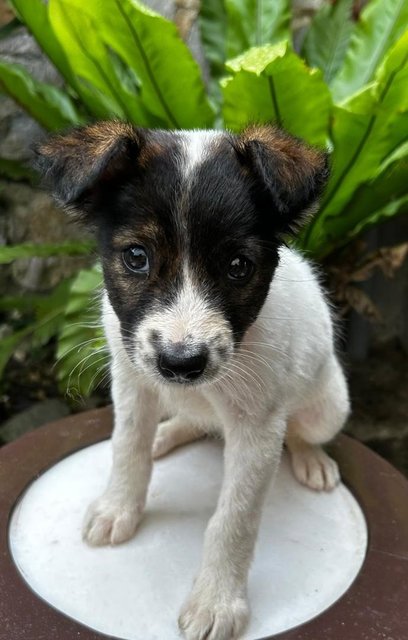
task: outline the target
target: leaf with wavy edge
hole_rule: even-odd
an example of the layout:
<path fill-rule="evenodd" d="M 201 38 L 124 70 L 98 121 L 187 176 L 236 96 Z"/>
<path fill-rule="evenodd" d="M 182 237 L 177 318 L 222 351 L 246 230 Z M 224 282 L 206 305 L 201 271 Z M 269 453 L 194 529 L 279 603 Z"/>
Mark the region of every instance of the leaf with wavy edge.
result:
<path fill-rule="evenodd" d="M 290 37 L 290 21 L 291 13 L 289 0 L 224 0 L 227 17 L 227 41 L 226 46 L 227 58 L 235 57 L 251 47 L 274 43 Z"/>
<path fill-rule="evenodd" d="M 200 32 L 204 50 L 210 67 L 211 75 L 215 78 L 221 77 L 225 72 L 224 64 L 227 57 L 227 45 L 226 41 L 227 35 L 227 15 L 224 0 L 201 0 L 199 19 Z"/>
<path fill-rule="evenodd" d="M 102 285 L 102 273 L 98 264 L 92 268 L 80 271 L 73 281 L 69 292 L 68 301 L 58 334 L 57 361 L 57 370 L 60 386 L 70 394 L 76 392 L 87 397 L 108 372 L 109 357 L 102 329 L 99 325 L 99 311 L 98 304 L 89 304 L 98 294 Z"/>
<path fill-rule="evenodd" d="M 118 117 L 122 119 L 137 120 L 140 114 L 134 101 L 134 94 L 126 90 L 117 75 L 116 69 L 107 49 L 102 41 L 98 32 L 100 28 L 98 21 L 98 16 L 88 12 L 89 4 L 77 3 L 73 0 L 51 0 L 49 7 L 49 20 L 70 64 L 75 68 L 76 83 L 75 88 L 90 111 L 98 118 Z"/>
<path fill-rule="evenodd" d="M 209 66 L 210 76 L 208 83 L 210 95 L 219 109 L 221 102 L 221 89 L 218 81 L 225 73 L 225 61 L 227 57 L 227 46 L 226 42 L 227 32 L 227 17 L 225 7 L 223 0 L 201 0 L 200 5 L 199 24 L 201 40 L 207 61 Z"/>
<path fill-rule="evenodd" d="M 376 74 L 376 82 L 356 95 L 341 107 L 335 107 L 332 126 L 332 138 L 334 145 L 334 151 L 332 157 L 332 175 L 318 215 L 312 220 L 301 239 L 302 246 L 318 255 L 328 252 L 337 242 L 341 243 L 347 221 L 347 205 L 357 188 L 377 176 L 379 167 L 408 137 L 408 31 L 393 47 Z M 362 219 L 370 212 L 362 212 Z"/>
<path fill-rule="evenodd" d="M 97 8 L 100 4 L 101 36 L 122 58 L 134 70 L 141 81 L 140 98 L 147 111 L 162 120 L 164 126 L 176 128 L 195 128 L 213 126 L 214 114 L 207 97 L 199 66 L 192 56 L 191 52 L 182 40 L 174 24 L 148 9 L 136 0 L 105 0 L 103 4 L 95 0 L 91 0 L 91 4 Z"/>
<path fill-rule="evenodd" d="M 176 26 L 134 0 L 88 0 L 85 5 L 81 0 L 54 0 L 50 10 L 50 16 L 59 36 L 63 33 L 67 41 L 67 51 L 74 45 L 78 72 L 112 98 L 131 121 L 144 126 L 157 126 L 177 128 L 188 128 L 212 126 L 214 116 L 206 95 L 199 67 L 179 35 Z M 118 80 L 118 69 L 108 52 L 114 51 L 124 64 L 128 65 L 140 85 L 130 98 L 125 96 L 125 87 Z M 84 19 L 89 26 L 84 30 Z M 71 24 L 67 24 L 67 13 Z"/>
<path fill-rule="evenodd" d="M 26 111 L 43 126 L 50 130 L 56 130 L 74 124 L 79 124 L 82 120 L 72 100 L 65 92 L 54 86 L 35 80 L 25 68 L 19 65 L 0 61 L 0 90 L 11 97 Z"/>
<path fill-rule="evenodd" d="M 250 122 L 264 123 L 273 122 L 285 128 L 292 134 L 303 138 L 312 144 L 324 146 L 327 139 L 331 106 L 330 94 L 319 70 L 310 70 L 291 49 L 287 41 L 274 45 L 268 45 L 250 50 L 241 56 L 228 62 L 227 66 L 233 75 L 221 81 L 224 97 L 224 105 L 223 110 L 226 127 L 238 132 Z"/>
<path fill-rule="evenodd" d="M 339 221 L 340 225 L 344 224 L 345 242 L 368 228 L 388 218 L 408 211 L 408 187 L 407 183 L 408 169 L 408 143 L 404 143 L 396 152 L 391 154 L 381 166 L 376 177 L 371 181 L 360 186 L 354 194 L 346 209 L 345 214 Z"/>
<path fill-rule="evenodd" d="M 8 0 L 18 16 L 32 34 L 42 49 L 60 72 L 72 86 L 76 86 L 75 74 L 72 72 L 71 67 L 68 63 L 65 53 L 58 40 L 50 23 L 48 12 L 48 4 L 41 0 Z"/>
<path fill-rule="evenodd" d="M 307 32 L 303 45 L 302 52 L 309 66 L 321 68 L 325 80 L 329 84 L 340 68 L 344 60 L 353 28 L 353 23 L 351 19 L 353 0 L 339 0 L 334 4 L 324 4 L 315 15 Z"/>
<path fill-rule="evenodd" d="M 335 101 L 342 101 L 365 85 L 373 80 L 376 70 L 390 47 L 404 32 L 407 28 L 408 22 L 408 0 L 371 0 L 362 12 L 352 34 L 349 49 L 342 67 L 332 83 L 332 90 Z"/>
<path fill-rule="evenodd" d="M 68 290 L 71 282 L 69 278 L 57 285 L 54 290 L 46 295 L 33 295 L 24 299 L 24 304 L 20 304 L 17 300 L 17 308 L 21 311 L 35 316 L 35 320 L 30 322 L 23 328 L 0 340 L 0 378 L 8 361 L 20 344 L 28 340 L 33 345 L 45 345 L 52 337 L 56 335 L 62 323 L 68 295 Z M 12 299 L 6 300 L 6 305 L 1 304 L 1 309 L 10 310 Z"/>
<path fill-rule="evenodd" d="M 382 170 L 374 180 L 362 184 L 356 191 L 342 214 L 336 217 L 326 218 L 324 226 L 324 241 L 315 249 L 309 245 L 316 258 L 322 258 L 333 250 L 347 244 L 352 239 L 367 229 L 380 223 L 388 218 L 408 212 L 407 178 L 408 172 L 408 156 L 390 164 L 385 162 L 386 168 Z"/>
<path fill-rule="evenodd" d="M 24 258 L 39 257 L 43 258 L 55 256 L 68 256 L 89 255 L 95 247 L 95 242 L 85 242 L 71 241 L 73 242 L 55 243 L 44 243 L 40 244 L 30 243 L 26 243 L 9 246 L 0 246 L 0 264 L 7 264 L 11 263 L 15 260 Z"/>
<path fill-rule="evenodd" d="M 408 194 L 396 199 L 391 199 L 382 206 L 377 208 L 357 224 L 349 233 L 347 237 L 347 240 L 363 232 L 370 228 L 379 224 L 389 218 L 399 215 L 403 215 L 408 213 Z"/>

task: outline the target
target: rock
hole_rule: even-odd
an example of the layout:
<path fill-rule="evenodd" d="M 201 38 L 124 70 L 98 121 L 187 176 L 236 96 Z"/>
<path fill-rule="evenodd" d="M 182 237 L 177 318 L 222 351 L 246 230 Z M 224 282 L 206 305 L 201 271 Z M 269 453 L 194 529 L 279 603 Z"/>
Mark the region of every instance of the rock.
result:
<path fill-rule="evenodd" d="M 55 243 L 84 238 L 84 231 L 72 225 L 62 213 L 56 209 L 50 196 L 28 184 L 0 180 L 0 244 L 15 245 L 23 242 L 34 243 Z M 50 289 L 66 277 L 74 273 L 80 268 L 88 266 L 90 262 L 88 258 L 54 257 L 45 259 L 35 258 L 17 260 L 11 266 L 1 268 L 0 283 L 0 295 L 16 288 L 33 291 L 42 291 Z M 0 95 L 0 158 L 27 163 L 31 157 L 30 146 L 44 136 L 44 130 L 12 100 Z M 13 63 L 21 64 L 39 81 L 61 86 L 62 81 L 57 71 L 44 55 L 34 40 L 24 27 L 19 27 L 9 36 L 0 41 L 0 59 Z"/>
<path fill-rule="evenodd" d="M 45 193 L 38 190 L 33 190 L 28 184 L 5 181 L 0 181 L 0 244 L 6 244 L 14 245 L 27 242 L 34 243 L 59 243 L 77 240 L 82 241 L 87 237 L 83 229 L 73 224 L 61 211 L 56 209 L 50 197 Z M 4 273 L 0 281 L 0 290 L 5 292 L 10 283 L 15 286 L 32 291 L 41 291 L 50 289 L 64 278 L 76 273 L 78 269 L 88 266 L 92 262 L 91 257 L 71 257 L 66 256 L 43 259 L 35 258 L 16 260 L 8 269 L 8 278 L 4 278 Z"/>
<path fill-rule="evenodd" d="M 45 424 L 67 416 L 71 413 L 69 407 L 62 400 L 56 399 L 47 399 L 33 405 L 28 409 L 14 416 L 4 423 L 0 429 L 0 439 L 5 443 L 10 442 L 23 435 Z"/>
<path fill-rule="evenodd" d="M 30 145 L 43 134 L 42 128 L 9 98 L 0 95 L 0 157 L 15 160 L 26 161 L 30 156 Z M 17 29 L 9 36 L 0 41 L 0 59 L 23 66 L 38 80 L 52 84 L 61 85 L 61 79 L 55 68 L 46 58 L 33 38 L 28 32 L 22 27 Z"/>

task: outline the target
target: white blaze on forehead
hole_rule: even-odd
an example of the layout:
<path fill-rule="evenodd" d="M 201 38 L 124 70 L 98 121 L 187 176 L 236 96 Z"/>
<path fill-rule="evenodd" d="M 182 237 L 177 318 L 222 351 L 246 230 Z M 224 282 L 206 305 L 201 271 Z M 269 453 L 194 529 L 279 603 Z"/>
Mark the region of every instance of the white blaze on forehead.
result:
<path fill-rule="evenodd" d="M 215 308 L 206 292 L 205 287 L 194 274 L 190 266 L 186 264 L 183 270 L 183 279 L 173 303 L 153 313 L 144 319 L 137 332 L 137 337 L 145 342 L 152 330 L 157 331 L 160 336 L 161 341 L 165 344 L 180 342 L 184 342 L 188 344 L 204 344 L 209 345 L 215 339 L 221 343 L 228 343 L 231 339 L 231 330 L 228 322 L 223 313 Z"/>
<path fill-rule="evenodd" d="M 175 301 L 163 314 L 164 322 L 162 332 L 164 340 L 175 342 L 181 342 L 190 338 L 193 342 L 205 342 L 209 339 L 214 337 L 225 329 L 226 322 L 222 314 L 212 307 L 203 285 L 199 283 L 199 279 L 194 277 L 190 267 L 186 264 L 183 270 L 183 282 Z"/>
<path fill-rule="evenodd" d="M 184 170 L 187 177 L 194 171 L 194 169 L 207 159 L 211 148 L 211 142 L 223 135 L 223 132 L 200 130 L 195 130 L 191 131 L 186 131 L 182 132 L 182 138 L 184 150 Z"/>

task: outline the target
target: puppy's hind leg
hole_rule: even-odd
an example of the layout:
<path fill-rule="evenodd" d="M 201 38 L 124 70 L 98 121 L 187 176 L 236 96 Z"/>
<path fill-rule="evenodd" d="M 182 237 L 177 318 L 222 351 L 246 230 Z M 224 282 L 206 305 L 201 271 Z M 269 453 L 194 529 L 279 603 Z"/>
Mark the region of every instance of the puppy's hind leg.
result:
<path fill-rule="evenodd" d="M 176 416 L 159 424 L 153 446 L 152 456 L 155 460 L 166 455 L 174 449 L 188 443 L 201 439 L 205 435 L 202 430 L 195 426 L 190 424 L 181 416 Z"/>
<path fill-rule="evenodd" d="M 299 482 L 316 491 L 330 491 L 340 482 L 340 476 L 337 464 L 323 449 L 321 445 L 328 442 L 340 431 L 349 413 L 349 399 L 345 377 L 337 360 L 334 356 L 329 366 L 329 373 L 324 382 L 313 401 L 295 414 L 289 419 L 286 437 L 286 444 L 290 454 L 292 469 L 295 476 Z"/>
<path fill-rule="evenodd" d="M 292 470 L 297 480 L 302 484 L 316 491 L 331 491 L 336 487 L 340 480 L 340 476 L 337 463 L 326 453 L 320 445 L 312 445 L 304 440 L 296 434 L 301 431 L 302 427 L 301 423 L 292 421 L 288 424 L 288 434 L 286 438 L 286 444 L 290 454 Z"/>

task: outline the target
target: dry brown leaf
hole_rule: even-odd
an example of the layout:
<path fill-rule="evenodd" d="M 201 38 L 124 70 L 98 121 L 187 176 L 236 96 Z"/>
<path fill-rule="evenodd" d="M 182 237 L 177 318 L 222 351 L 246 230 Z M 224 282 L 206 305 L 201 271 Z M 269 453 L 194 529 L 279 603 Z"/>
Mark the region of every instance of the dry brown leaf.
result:
<path fill-rule="evenodd" d="M 376 306 L 365 292 L 358 288 L 351 285 L 344 289 L 343 296 L 344 294 L 344 299 L 348 306 L 367 318 L 372 321 L 380 322 L 382 319 L 380 312 Z"/>
<path fill-rule="evenodd" d="M 336 261 L 326 268 L 329 276 L 333 295 L 340 307 L 340 314 L 344 315 L 352 308 L 373 321 L 381 321 L 381 314 L 367 294 L 357 287 L 350 284 L 367 281 L 373 274 L 375 269 L 379 269 L 386 277 L 394 277 L 396 272 L 408 257 L 408 242 L 391 247 L 383 247 L 373 252 L 364 254 L 366 245 L 363 241 L 358 240 L 347 248 Z"/>
<path fill-rule="evenodd" d="M 369 254 L 365 259 L 361 267 L 350 273 L 350 281 L 357 282 L 365 281 L 372 275 L 375 268 L 379 268 L 387 277 L 394 277 L 395 273 L 402 265 L 408 255 L 408 242 L 396 246 L 390 247 L 383 247 L 374 252 Z"/>

